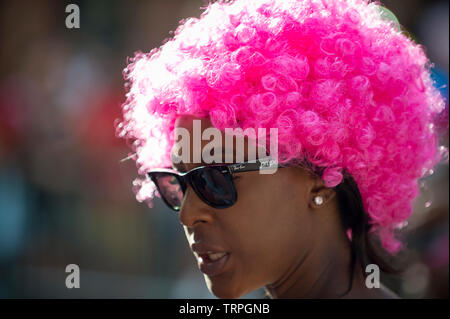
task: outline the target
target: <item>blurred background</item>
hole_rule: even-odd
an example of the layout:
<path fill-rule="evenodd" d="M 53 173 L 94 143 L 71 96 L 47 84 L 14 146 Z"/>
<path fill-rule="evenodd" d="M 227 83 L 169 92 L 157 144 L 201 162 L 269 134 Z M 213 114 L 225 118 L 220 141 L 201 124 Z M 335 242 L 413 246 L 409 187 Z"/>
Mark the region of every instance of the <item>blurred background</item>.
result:
<path fill-rule="evenodd" d="M 127 60 L 138 50 L 147 52 L 161 44 L 177 26 L 180 19 L 200 15 L 204 0 L 168 0 L 130 1 L 109 0 L 75 1 L 81 11 L 81 29 L 67 29 L 65 25 L 67 1 L 11 1 L 0 1 L 0 298 L 215 298 L 207 289 L 202 275 L 198 270 L 176 215 L 157 202 L 153 210 L 135 200 L 131 184 L 137 173 L 134 161 L 119 162 L 131 152 L 123 140 L 116 138 L 113 123 L 121 114 L 120 106 L 125 96 L 122 72 Z M 416 202 L 413 216 L 405 230 L 408 247 L 406 272 L 400 277 L 382 277 L 387 285 L 401 296 L 409 298 L 448 298 L 449 240 L 449 166 L 441 164 L 423 183 L 422 193 Z M 449 1 L 390 0 L 383 2 L 416 41 L 426 46 L 429 57 L 434 62 L 433 75 L 439 88 L 447 99 L 447 115 L 440 124 L 441 144 L 448 146 Z M 81 289 L 66 289 L 66 266 L 73 263 L 81 268 Z M 258 290 L 244 297 L 261 298 L 263 290 Z"/>

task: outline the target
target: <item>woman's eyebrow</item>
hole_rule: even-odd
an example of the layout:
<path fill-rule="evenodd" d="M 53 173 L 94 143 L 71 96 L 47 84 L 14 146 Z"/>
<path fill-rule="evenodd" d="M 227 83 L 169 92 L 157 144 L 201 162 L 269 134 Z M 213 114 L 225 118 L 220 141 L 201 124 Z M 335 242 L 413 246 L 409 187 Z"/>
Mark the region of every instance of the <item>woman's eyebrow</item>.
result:
<path fill-rule="evenodd" d="M 229 163 L 233 163 L 236 157 L 237 160 L 239 153 L 232 149 L 228 148 L 221 148 L 220 150 L 221 158 L 221 162 L 219 163 L 227 163 L 227 159 L 227 158 L 231 157 L 231 162 L 228 162 Z M 245 158 L 245 155 L 242 157 Z"/>
<path fill-rule="evenodd" d="M 172 161 L 172 168 L 177 171 L 183 173 L 187 171 L 184 164 L 180 162 L 181 163 L 173 163 Z"/>
<path fill-rule="evenodd" d="M 186 172 L 185 162 L 183 164 L 182 157 L 173 153 L 171 155 L 172 162 L 171 160 L 172 167 L 173 169 L 178 171 L 181 172 Z"/>
<path fill-rule="evenodd" d="M 205 163 L 202 158 L 202 162 L 197 164 L 209 165 L 214 164 L 221 164 L 226 163 L 226 158 L 227 156 L 231 157 L 231 163 L 235 162 L 234 161 L 235 156 L 237 156 L 233 150 L 231 149 L 226 149 L 222 148 L 220 149 L 221 157 L 222 161 L 210 163 Z M 184 162 L 182 161 L 176 163 L 172 161 L 172 167 L 173 169 L 183 173 L 188 171 Z"/>

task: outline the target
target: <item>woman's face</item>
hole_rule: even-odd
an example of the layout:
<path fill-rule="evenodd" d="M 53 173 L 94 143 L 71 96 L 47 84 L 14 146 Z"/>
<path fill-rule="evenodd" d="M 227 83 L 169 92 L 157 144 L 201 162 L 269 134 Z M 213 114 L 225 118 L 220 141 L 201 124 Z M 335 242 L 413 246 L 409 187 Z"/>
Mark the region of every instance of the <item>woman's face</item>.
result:
<path fill-rule="evenodd" d="M 188 187 L 179 216 L 190 246 L 201 251 L 205 250 L 221 253 L 227 253 L 227 255 L 206 268 L 205 280 L 210 291 L 219 298 L 236 298 L 264 286 L 279 281 L 306 252 L 314 236 L 312 231 L 313 227 L 312 211 L 309 207 L 314 178 L 300 168 L 279 168 L 274 174 L 261 174 L 257 171 L 236 174 L 234 181 L 238 196 L 237 202 L 231 207 L 224 209 L 216 209 L 207 205 Z M 176 127 L 186 128 L 193 137 L 193 117 L 183 116 L 177 120 Z M 179 170 L 186 171 L 205 164 L 189 162 L 173 165 Z M 213 126 L 208 119 L 201 119 L 201 131 Z M 202 141 L 201 146 L 205 145 L 210 141 Z M 247 142 L 244 150 L 247 155 Z M 199 256 L 194 252 L 198 261 Z"/>

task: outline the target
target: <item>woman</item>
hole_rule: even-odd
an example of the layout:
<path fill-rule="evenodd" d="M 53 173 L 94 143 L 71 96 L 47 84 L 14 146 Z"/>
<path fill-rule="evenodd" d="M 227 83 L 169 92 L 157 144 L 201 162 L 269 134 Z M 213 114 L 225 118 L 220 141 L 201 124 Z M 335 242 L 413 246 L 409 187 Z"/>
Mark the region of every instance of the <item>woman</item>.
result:
<path fill-rule="evenodd" d="M 422 48 L 406 37 L 378 5 L 364 0 L 237 1 L 211 3 L 199 19 L 188 19 L 176 30 L 174 38 L 147 54 L 137 53 L 123 73 L 130 87 L 123 108 L 124 120 L 117 125 L 118 135 L 132 141 L 140 174 L 147 177 L 135 181 L 136 199 L 150 203 L 155 194 L 178 213 L 189 243 L 211 292 L 221 298 L 237 298 L 262 286 L 272 298 L 392 298 L 397 297 L 385 288 L 372 288 L 367 279 L 366 265 L 374 264 L 384 270 L 389 269 L 374 249 L 373 243 L 379 242 L 388 253 L 395 254 L 403 247 L 396 234 L 411 214 L 413 202 L 419 193 L 418 180 L 426 175 L 439 161 L 445 149 L 439 146 L 432 124 L 434 116 L 444 108 L 444 101 L 430 80 L 429 63 Z M 244 160 L 238 158 L 236 141 L 232 146 L 232 163 L 203 161 L 208 140 L 195 141 L 196 123 L 201 125 L 200 133 L 210 134 L 209 127 L 223 132 L 227 129 L 277 129 L 276 152 L 268 151 L 256 161 L 246 150 Z M 186 132 L 189 139 L 187 156 L 180 159 L 174 149 L 180 141 L 179 131 Z M 273 174 L 265 174 L 260 170 L 267 165 L 267 155 L 280 165 Z M 219 147 L 212 152 L 230 151 Z M 246 136 L 246 146 L 252 140 Z"/>

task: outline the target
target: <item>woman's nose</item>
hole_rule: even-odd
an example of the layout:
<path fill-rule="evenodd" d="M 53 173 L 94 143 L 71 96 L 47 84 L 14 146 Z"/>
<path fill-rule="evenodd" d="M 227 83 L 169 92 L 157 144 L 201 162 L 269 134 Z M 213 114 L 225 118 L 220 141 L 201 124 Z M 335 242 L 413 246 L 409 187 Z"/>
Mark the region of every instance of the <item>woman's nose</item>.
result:
<path fill-rule="evenodd" d="M 201 222 L 207 223 L 212 222 L 213 217 L 212 214 L 211 207 L 209 206 L 200 199 L 193 189 L 189 186 L 186 191 L 180 210 L 179 216 L 180 222 L 184 225 L 188 227 L 193 227 L 196 223 Z"/>

